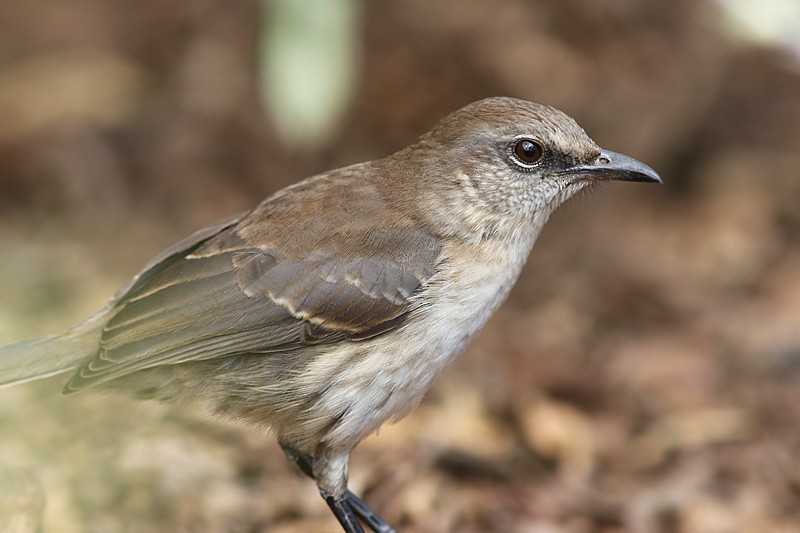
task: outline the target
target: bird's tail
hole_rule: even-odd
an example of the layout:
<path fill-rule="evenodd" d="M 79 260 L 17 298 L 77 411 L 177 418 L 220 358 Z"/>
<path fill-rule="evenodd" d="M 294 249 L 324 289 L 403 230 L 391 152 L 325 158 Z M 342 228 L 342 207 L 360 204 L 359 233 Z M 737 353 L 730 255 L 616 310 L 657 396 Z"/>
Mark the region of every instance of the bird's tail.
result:
<path fill-rule="evenodd" d="M 48 377 L 75 369 L 97 351 L 104 321 L 102 318 L 105 313 L 101 312 L 85 322 L 58 335 L 25 340 L 4 346 L 0 346 L 0 387 L 2 387 Z"/>

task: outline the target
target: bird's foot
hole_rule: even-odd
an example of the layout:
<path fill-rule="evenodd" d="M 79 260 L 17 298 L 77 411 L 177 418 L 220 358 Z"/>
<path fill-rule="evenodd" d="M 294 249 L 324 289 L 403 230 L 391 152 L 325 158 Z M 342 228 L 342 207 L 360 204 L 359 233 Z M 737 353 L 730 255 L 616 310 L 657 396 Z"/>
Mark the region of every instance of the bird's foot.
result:
<path fill-rule="evenodd" d="M 395 529 L 392 527 L 352 491 L 347 490 L 342 498 L 337 499 L 324 491 L 320 491 L 322 496 L 344 529 L 346 533 L 362 533 L 365 532 L 358 519 L 362 521 L 375 533 L 397 533 Z M 307 475 L 313 479 L 313 457 L 297 453 L 287 447 L 283 447 L 288 457 Z"/>
<path fill-rule="evenodd" d="M 337 499 L 323 491 L 320 492 L 346 533 L 364 533 L 364 529 L 358 519 L 360 518 L 374 533 L 398 533 L 391 526 L 376 513 L 362 500 L 352 492 L 348 490 L 342 499 Z"/>
<path fill-rule="evenodd" d="M 375 533 L 398 533 L 389 524 L 376 513 L 362 500 L 350 490 L 346 491 L 344 499 L 359 518 Z"/>

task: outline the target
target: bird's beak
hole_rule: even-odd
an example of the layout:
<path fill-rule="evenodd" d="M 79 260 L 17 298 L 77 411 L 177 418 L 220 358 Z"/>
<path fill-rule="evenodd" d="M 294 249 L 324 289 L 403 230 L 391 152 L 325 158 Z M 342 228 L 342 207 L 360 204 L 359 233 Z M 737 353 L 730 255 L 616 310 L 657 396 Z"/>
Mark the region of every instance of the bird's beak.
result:
<path fill-rule="evenodd" d="M 565 172 L 574 176 L 578 180 L 612 180 L 663 183 L 663 181 L 657 172 L 647 165 L 637 160 L 622 154 L 606 150 L 602 150 L 595 160 L 589 164 L 577 165 L 566 170 Z"/>

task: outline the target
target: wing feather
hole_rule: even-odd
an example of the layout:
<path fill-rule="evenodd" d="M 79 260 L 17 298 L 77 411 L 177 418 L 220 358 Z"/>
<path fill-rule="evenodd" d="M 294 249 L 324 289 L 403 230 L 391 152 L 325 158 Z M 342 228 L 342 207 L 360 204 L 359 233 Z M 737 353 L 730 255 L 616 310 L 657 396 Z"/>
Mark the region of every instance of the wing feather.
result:
<path fill-rule="evenodd" d="M 406 222 L 399 225 L 366 225 L 342 219 L 329 235 L 319 234 L 319 220 L 309 215 L 308 225 L 283 228 L 274 226 L 267 202 L 245 217 L 224 222 L 196 233 L 160 254 L 111 300 L 98 351 L 71 379 L 64 392 L 73 392 L 147 368 L 250 354 L 266 354 L 296 349 L 311 344 L 368 339 L 400 326 L 414 308 L 413 297 L 435 271 L 441 250 L 439 238 Z M 378 201 L 374 209 L 385 207 Z"/>

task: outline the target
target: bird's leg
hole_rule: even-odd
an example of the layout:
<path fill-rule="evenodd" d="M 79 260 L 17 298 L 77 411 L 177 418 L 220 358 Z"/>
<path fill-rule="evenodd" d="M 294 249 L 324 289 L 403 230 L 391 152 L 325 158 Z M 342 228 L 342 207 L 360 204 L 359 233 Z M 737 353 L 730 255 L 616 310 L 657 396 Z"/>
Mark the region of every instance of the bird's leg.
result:
<path fill-rule="evenodd" d="M 344 499 L 355 513 L 361 518 L 374 533 L 398 533 L 392 527 L 355 494 L 348 489 L 345 493 Z"/>
<path fill-rule="evenodd" d="M 319 490 L 322 496 L 346 533 L 364 533 L 364 530 L 346 499 L 342 498 L 336 498 L 323 490 Z"/>
<path fill-rule="evenodd" d="M 394 529 L 362 500 L 350 490 L 346 490 L 343 497 L 338 499 L 320 488 L 320 493 L 344 529 L 348 533 L 363 533 L 363 529 L 356 516 L 362 520 L 374 533 L 397 533 Z M 281 445 L 288 459 L 293 462 L 310 478 L 315 479 L 313 467 L 313 456 L 299 453 L 288 445 Z"/>

